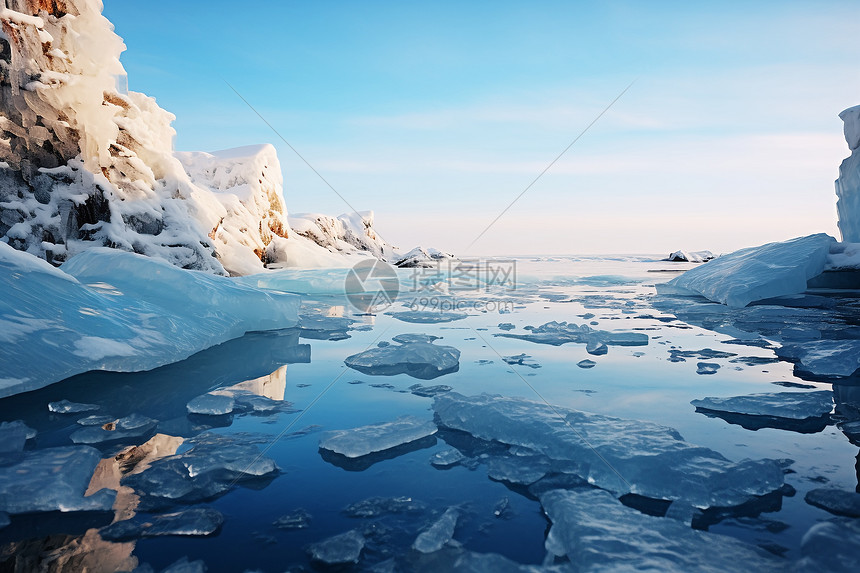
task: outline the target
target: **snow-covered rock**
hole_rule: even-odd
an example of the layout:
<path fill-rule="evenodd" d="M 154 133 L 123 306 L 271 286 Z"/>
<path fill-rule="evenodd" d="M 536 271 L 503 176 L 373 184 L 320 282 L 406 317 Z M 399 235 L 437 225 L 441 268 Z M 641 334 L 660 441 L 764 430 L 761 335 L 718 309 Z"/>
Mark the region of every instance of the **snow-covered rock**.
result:
<path fill-rule="evenodd" d="M 712 252 L 707 250 L 703 251 L 686 251 L 680 250 L 672 253 L 665 260 L 672 262 L 685 262 L 700 263 L 708 261 L 715 258 Z"/>
<path fill-rule="evenodd" d="M 391 422 L 376 424 L 345 430 L 339 430 L 327 432 L 321 437 L 319 445 L 320 449 L 330 451 L 349 458 L 356 458 L 383 451 L 431 436 L 438 430 L 433 422 L 416 418 L 412 416 L 403 416 Z"/>
<path fill-rule="evenodd" d="M 437 266 L 440 261 L 455 258 L 450 254 L 441 252 L 437 249 L 420 247 L 419 246 L 404 254 L 399 255 L 397 259 L 393 261 L 394 265 L 401 268 L 431 268 Z"/>
<path fill-rule="evenodd" d="M 822 273 L 834 239 L 826 234 L 817 234 L 781 242 L 743 249 L 720 257 L 686 272 L 667 283 L 657 285 L 658 293 L 673 295 L 700 295 L 712 301 L 735 307 L 743 307 L 755 301 L 786 295 L 801 293 L 806 290 L 808 280 Z"/>
<path fill-rule="evenodd" d="M 678 500 L 695 508 L 738 506 L 756 496 L 776 491 L 783 485 L 783 471 L 774 459 L 730 461 L 717 452 L 688 443 L 674 429 L 651 422 L 623 419 L 569 409 L 523 399 L 484 394 L 470 397 L 450 392 L 436 397 L 433 406 L 440 427 L 463 431 L 477 438 L 527 449 L 547 459 L 553 472 L 574 475 L 618 495 L 632 493 L 656 499 Z"/>
<path fill-rule="evenodd" d="M 147 370 L 183 359 L 201 350 L 252 331 L 285 328 L 297 325 L 299 300 L 297 296 L 246 286 L 235 280 L 206 273 L 183 270 L 164 261 L 114 249 L 90 249 L 71 259 L 60 269 L 0 242 L 0 361 L 3 365 L 3 374 L 0 378 L 0 397 L 35 389 L 89 370 L 132 371 Z"/>

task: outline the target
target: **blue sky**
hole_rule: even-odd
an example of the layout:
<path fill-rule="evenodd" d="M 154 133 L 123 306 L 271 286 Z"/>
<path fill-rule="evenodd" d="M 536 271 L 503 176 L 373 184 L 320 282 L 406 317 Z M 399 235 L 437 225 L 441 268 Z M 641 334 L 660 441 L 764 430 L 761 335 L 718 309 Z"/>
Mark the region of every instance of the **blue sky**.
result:
<path fill-rule="evenodd" d="M 855 4 L 832 2 L 812 3 L 564 2 L 255 2 L 241 9 L 233 2 L 105 1 L 105 12 L 128 47 L 122 58 L 132 90 L 145 92 L 176 116 L 177 150 L 212 150 L 270 141 L 279 149 L 289 211 L 337 214 L 350 210 L 227 86 L 228 81 L 357 209 L 374 209 L 378 231 L 390 242 L 407 249 L 420 243 L 461 254 L 661 253 L 681 248 L 723 251 L 823 230 L 837 236 L 833 184 L 840 161 L 848 154 L 837 113 L 860 102 L 860 67 L 856 62 Z M 467 245 L 633 80 L 636 84 L 470 250 Z"/>

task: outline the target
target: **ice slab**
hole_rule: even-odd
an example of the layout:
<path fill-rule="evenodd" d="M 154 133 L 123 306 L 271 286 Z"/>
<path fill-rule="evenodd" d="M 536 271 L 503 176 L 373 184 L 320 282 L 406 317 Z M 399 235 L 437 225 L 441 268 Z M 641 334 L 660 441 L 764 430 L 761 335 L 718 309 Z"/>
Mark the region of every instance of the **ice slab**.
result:
<path fill-rule="evenodd" d="M 299 321 L 299 325 L 302 338 L 310 339 L 338 341 L 350 338 L 348 332 L 351 326 L 355 321 L 345 317 L 327 316 L 315 314 L 312 315 L 302 314 Z"/>
<path fill-rule="evenodd" d="M 752 302 L 778 296 L 802 293 L 806 290 L 808 280 L 822 273 L 829 251 L 836 240 L 825 234 L 816 234 L 787 241 L 748 248 L 714 259 L 683 274 L 668 282 L 657 286 L 658 293 L 673 295 L 701 295 L 709 300 L 733 307 L 744 307 Z"/>
<path fill-rule="evenodd" d="M 167 536 L 185 536 L 200 537 L 212 535 L 218 531 L 224 522 L 224 517 L 220 512 L 212 508 L 200 507 L 174 513 L 151 516 L 136 515 L 130 519 L 116 522 L 99 530 L 100 537 L 109 541 L 128 541 L 140 538 Z"/>
<path fill-rule="evenodd" d="M 734 506 L 779 489 L 783 484 L 783 471 L 776 461 L 767 459 L 732 462 L 713 450 L 687 443 L 674 429 L 651 422 L 623 419 L 558 407 L 523 399 L 484 394 L 468 397 L 454 391 L 436 397 L 433 406 L 440 427 L 460 430 L 480 439 L 525 448 L 548 459 L 554 472 L 577 476 L 592 484 L 618 494 L 633 493 L 654 499 L 681 500 L 697 508 Z"/>
<path fill-rule="evenodd" d="M 502 360 L 506 363 L 510 365 L 519 365 L 524 366 L 535 369 L 541 368 L 541 365 L 531 361 L 531 356 L 523 353 L 517 355 L 507 356 L 502 357 Z"/>
<path fill-rule="evenodd" d="M 820 431 L 830 423 L 830 413 L 833 408 L 833 392 L 828 390 L 809 392 L 787 392 L 765 393 L 724 398 L 710 397 L 691 401 L 697 412 L 719 417 L 729 422 L 754 430 L 767 427 L 810 433 Z"/>
<path fill-rule="evenodd" d="M 156 460 L 144 471 L 124 477 L 121 483 L 134 489 L 141 499 L 140 506 L 142 510 L 157 509 L 179 503 L 192 503 L 223 494 L 235 485 L 274 477 L 279 471 L 273 460 L 260 454 L 259 449 L 251 443 L 243 441 L 238 437 L 204 433 L 185 441 L 193 447 L 182 453 Z"/>
<path fill-rule="evenodd" d="M 188 413 L 202 415 L 225 415 L 233 412 L 235 401 L 232 396 L 224 394 L 207 393 L 197 397 L 188 402 L 186 406 Z"/>
<path fill-rule="evenodd" d="M 412 547 L 416 550 L 422 553 L 431 553 L 439 550 L 452 539 L 459 516 L 459 511 L 455 508 L 448 508 L 443 515 L 428 528 L 419 534 L 415 540 Z"/>
<path fill-rule="evenodd" d="M 75 444 L 86 444 L 93 445 L 125 440 L 141 438 L 153 433 L 157 425 L 157 421 L 142 415 L 135 413 L 119 419 L 114 422 L 109 422 L 101 426 L 86 426 L 73 432 L 70 437 Z"/>
<path fill-rule="evenodd" d="M 417 501 L 410 497 L 401 496 L 391 498 L 375 497 L 366 499 L 348 506 L 342 511 L 346 516 L 356 518 L 373 518 L 388 514 L 397 514 L 408 513 L 412 514 L 424 512 L 427 507 L 421 502 Z"/>
<path fill-rule="evenodd" d="M 100 406 L 93 404 L 76 403 L 65 399 L 58 401 L 48 403 L 48 409 L 50 412 L 62 414 L 76 414 L 99 410 Z"/>
<path fill-rule="evenodd" d="M 338 565 L 352 563 L 358 563 L 366 542 L 364 537 L 358 530 L 350 530 L 350 531 L 334 536 L 309 546 L 308 551 L 312 559 L 316 561 L 331 565 Z"/>
<path fill-rule="evenodd" d="M 840 490 L 835 488 L 817 488 L 809 491 L 804 498 L 806 502 L 836 515 L 855 518 L 860 518 L 860 493 L 856 492 Z"/>
<path fill-rule="evenodd" d="M 459 320 L 465 319 L 468 315 L 464 313 L 433 311 L 399 311 L 385 313 L 396 319 L 404 322 L 422 324 L 432 324 L 452 322 Z"/>
<path fill-rule="evenodd" d="M 273 522 L 274 526 L 280 529 L 289 530 L 305 529 L 310 527 L 312 517 L 305 509 L 299 509 L 291 513 L 283 515 Z"/>
<path fill-rule="evenodd" d="M 434 453 L 430 460 L 431 465 L 438 468 L 449 468 L 455 466 L 467 458 L 457 449 L 453 448 Z"/>
<path fill-rule="evenodd" d="M 4 366 L 0 397 L 40 388 L 79 373 L 91 370 L 132 371 L 148 370 L 183 359 L 201 350 L 253 331 L 285 328 L 297 325 L 299 298 L 293 295 L 250 287 L 230 278 L 181 269 L 161 260 L 108 248 L 93 248 L 74 256 L 58 270 L 40 259 L 16 251 L 4 243 L 0 243 L 0 351 L 0 361 Z"/>
<path fill-rule="evenodd" d="M 337 430 L 324 433 L 319 444 L 320 449 L 330 451 L 349 458 L 356 458 L 383 451 L 431 436 L 438 430 L 432 421 L 422 420 L 412 416 L 402 416 L 391 422 L 381 423 L 345 430 Z"/>
<path fill-rule="evenodd" d="M 408 387 L 412 394 L 423 397 L 432 397 L 441 393 L 447 392 L 452 390 L 452 386 L 442 385 L 425 386 L 420 384 L 415 384 Z"/>
<path fill-rule="evenodd" d="M 800 370 L 819 376 L 828 377 L 845 377 L 850 376 L 860 368 L 860 340 L 812 340 L 797 344 L 785 344 L 776 351 L 778 356 L 797 362 Z"/>
<path fill-rule="evenodd" d="M 543 456 L 500 456 L 490 458 L 487 463 L 488 475 L 492 479 L 513 484 L 528 486 L 538 481 L 551 471 L 551 464 L 549 459 Z"/>
<path fill-rule="evenodd" d="M 716 374 L 719 369 L 720 369 L 720 365 L 716 363 L 698 362 L 697 367 L 696 373 L 700 375 L 709 375 Z"/>
<path fill-rule="evenodd" d="M 109 490 L 101 490 L 88 497 L 84 496 L 95 469 L 101 460 L 101 452 L 89 446 L 70 446 L 37 450 L 23 453 L 12 464 L 0 466 L 0 510 L 10 514 L 56 511 L 66 512 L 81 511 L 110 511 L 117 492 Z"/>
<path fill-rule="evenodd" d="M 853 573 L 860 570 L 860 519 L 836 518 L 812 526 L 803 537 L 801 543 L 801 551 L 802 557 L 796 565 L 795 570 L 799 572 Z"/>
<path fill-rule="evenodd" d="M 594 489 L 552 490 L 539 497 L 544 511 L 552 523 L 545 545 L 549 552 L 559 557 L 567 556 L 575 571 L 697 571 L 718 573 L 734 570 L 741 564 L 744 570 L 757 571 L 785 571 L 786 562 L 762 550 L 731 537 L 694 530 L 677 520 L 650 516 L 623 505 L 608 492 Z"/>
<path fill-rule="evenodd" d="M 577 366 L 583 369 L 589 369 L 595 367 L 597 363 L 589 359 L 585 359 L 578 362 Z"/>
<path fill-rule="evenodd" d="M 590 344 L 597 354 L 602 352 L 601 345 L 630 346 L 646 346 L 649 342 L 648 335 L 641 333 L 601 331 L 593 329 L 587 325 L 577 325 L 572 323 L 552 321 L 537 327 L 531 326 L 525 328 L 532 331 L 528 334 L 517 334 L 508 332 L 494 334 L 494 336 L 521 339 L 533 342 L 558 346 L 569 342 Z"/>
<path fill-rule="evenodd" d="M 400 344 L 372 348 L 360 353 L 349 356 L 345 360 L 346 365 L 365 374 L 386 376 L 404 374 L 420 379 L 431 379 L 459 370 L 460 351 L 454 347 L 434 344 L 430 342 L 405 338 L 401 335 L 393 339 Z"/>
<path fill-rule="evenodd" d="M 22 452 L 28 439 L 33 439 L 36 435 L 36 431 L 28 427 L 22 420 L 16 420 L 11 422 L 4 422 L 0 423 L 0 455 L 15 452 Z"/>

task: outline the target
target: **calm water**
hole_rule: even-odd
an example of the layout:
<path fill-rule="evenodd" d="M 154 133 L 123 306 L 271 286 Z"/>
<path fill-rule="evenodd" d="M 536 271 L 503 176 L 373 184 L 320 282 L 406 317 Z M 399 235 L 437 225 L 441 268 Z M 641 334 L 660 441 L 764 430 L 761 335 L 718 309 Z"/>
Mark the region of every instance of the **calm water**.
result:
<path fill-rule="evenodd" d="M 91 543 L 88 552 L 131 556 L 160 570 L 183 556 L 204 560 L 211 571 L 282 571 L 294 566 L 311 567 L 305 546 L 353 528 L 371 528 L 359 570 L 406 551 L 418 533 L 450 505 L 462 508 L 454 539 L 473 551 L 499 553 L 522 563 L 539 564 L 545 559 L 544 541 L 548 525 L 538 501 L 487 477 L 485 466 L 437 469 L 428 463 L 432 453 L 450 448 L 442 434 L 358 467 L 344 467 L 325 461 L 318 448 L 321 432 L 387 421 L 406 414 L 432 420 L 432 399 L 412 394 L 411 385 L 447 385 L 464 395 L 486 392 L 539 400 L 538 394 L 554 405 L 621 417 L 653 421 L 676 428 L 687 441 L 714 449 L 734 461 L 744 458 L 788 458 L 795 460 L 785 481 L 798 491 L 757 516 L 727 518 L 709 530 L 782 551 L 788 560 L 798 559 L 800 539 L 813 523 L 833 516 L 804 502 L 804 493 L 823 484 L 853 491 L 857 485 L 856 460 L 859 450 L 833 425 L 812 434 L 766 428 L 754 431 L 697 413 L 689 401 L 707 396 L 730 396 L 789 390 L 772 384 L 777 381 L 805 383 L 827 390 L 831 385 L 796 379 L 791 363 L 779 362 L 750 366 L 724 358 L 703 360 L 721 365 L 715 375 L 697 375 L 697 358 L 672 363 L 669 349 L 729 351 L 740 357 L 773 358 L 772 349 L 724 343 L 732 337 L 686 323 L 653 308 L 654 283 L 670 280 L 683 265 L 632 257 L 612 259 L 518 259 L 516 291 L 500 287 L 455 293 L 467 318 L 433 324 L 412 324 L 384 313 L 361 317 L 342 296 L 306 297 L 304 313 L 355 320 L 346 334 L 311 334 L 297 329 L 273 333 L 254 333 L 156 371 L 130 374 L 88 373 L 29 394 L 0 401 L 0 420 L 21 419 L 39 432 L 29 449 L 66 445 L 79 417 L 49 414 L 46 403 L 62 399 L 98 404 L 116 418 L 137 412 L 160 421 L 157 432 L 187 438 L 204 431 L 233 435 L 255 444 L 283 470 L 276 478 L 248 487 L 240 485 L 206 503 L 226 516 L 219 534 L 201 538 L 162 537 L 119 544 Z M 404 333 L 432 334 L 461 351 L 459 370 L 427 382 L 406 375 L 370 376 L 345 367 L 343 359 Z M 1 558 L 73 544 L 90 529 L 110 524 L 112 514 L 17 516 L 0 534 L 3 550 Z M 517 334 L 550 321 L 567 321 L 603 330 L 647 333 L 648 346 L 610 346 L 607 355 L 589 356 L 583 344 L 546 345 L 500 336 L 499 324 L 510 323 Z M 242 386 L 267 396 L 291 402 L 295 411 L 264 415 L 187 416 L 185 403 L 204 392 L 255 380 Z M 424 510 L 375 518 L 349 518 L 341 511 L 348 505 L 375 496 L 407 496 L 423 504 Z M 272 522 L 300 508 L 311 514 L 310 528 L 281 530 Z M 433 311 L 447 298 L 431 293 L 404 293 L 398 301 Z M 101 447 L 107 458 L 126 446 L 144 442 L 149 437 Z M 524 353 L 526 366 L 506 364 L 501 358 Z M 509 505 L 502 519 L 494 515 L 494 508 L 506 497 Z M 577 368 L 576 364 L 587 357 L 597 363 L 592 369 Z"/>

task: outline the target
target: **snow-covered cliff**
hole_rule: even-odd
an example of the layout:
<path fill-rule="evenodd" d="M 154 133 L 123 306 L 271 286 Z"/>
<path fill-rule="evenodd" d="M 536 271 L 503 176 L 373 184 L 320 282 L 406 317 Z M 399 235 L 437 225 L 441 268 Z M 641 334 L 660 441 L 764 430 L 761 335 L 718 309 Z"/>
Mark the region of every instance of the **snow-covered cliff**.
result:
<path fill-rule="evenodd" d="M 241 276 L 261 271 L 268 266 L 351 266 L 356 256 L 373 256 L 396 262 L 397 250 L 382 240 L 373 228 L 373 212 L 330 217 L 321 215 L 287 218 L 280 165 L 274 147 L 265 144 L 217 152 L 173 152 L 173 116 L 144 94 L 127 91 L 125 70 L 118 59 L 125 46 L 109 21 L 102 16 L 100 0 L 8 0 L 0 18 L 0 241 L 57 265 L 93 246 L 107 246 L 160 258 L 180 267 Z"/>
<path fill-rule="evenodd" d="M 839 177 L 836 181 L 837 207 L 839 220 L 838 224 L 844 242 L 860 243 L 860 106 L 855 106 L 842 111 L 839 116 L 844 122 L 844 134 L 850 150 L 852 151 L 851 155 L 842 162 L 839 169 Z"/>

